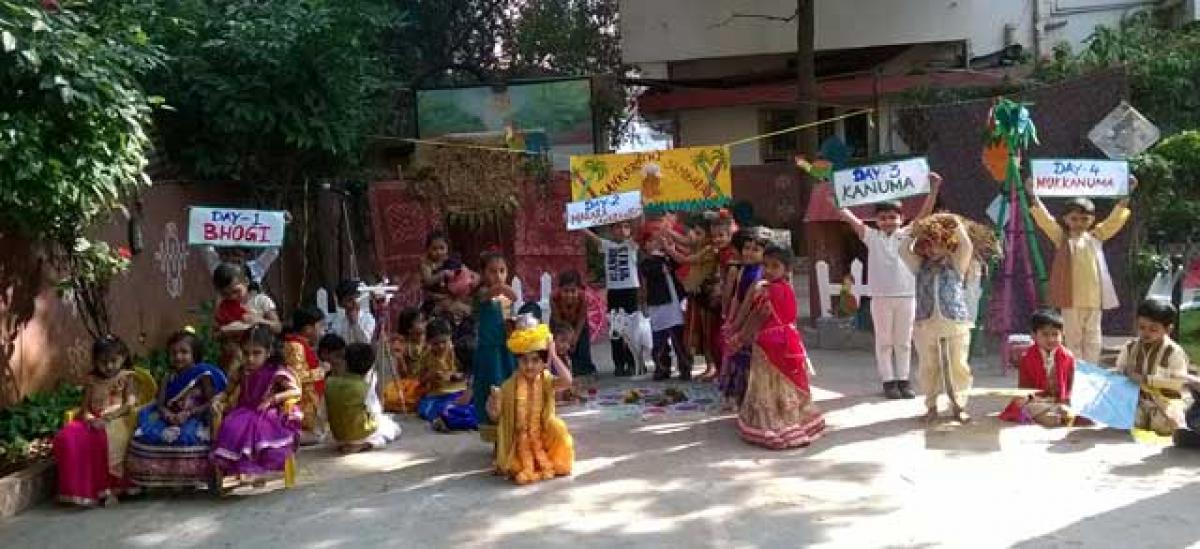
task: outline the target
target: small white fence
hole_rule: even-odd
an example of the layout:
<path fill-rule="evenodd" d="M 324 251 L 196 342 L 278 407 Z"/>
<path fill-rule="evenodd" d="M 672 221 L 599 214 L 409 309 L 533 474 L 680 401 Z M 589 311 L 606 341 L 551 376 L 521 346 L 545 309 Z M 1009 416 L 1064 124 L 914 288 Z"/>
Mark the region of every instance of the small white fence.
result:
<path fill-rule="evenodd" d="M 843 281 L 830 281 L 830 267 L 826 261 L 817 261 L 814 265 L 815 274 L 820 306 L 819 318 L 829 318 L 835 316 L 833 312 L 836 306 L 835 298 L 840 297 L 843 286 Z M 968 302 L 968 308 L 972 319 L 978 318 L 977 314 L 982 293 L 980 272 L 976 269 L 972 268 L 966 279 L 966 295 Z M 863 282 L 863 265 L 860 260 L 856 259 L 851 262 L 849 275 L 850 279 L 850 292 L 857 300 L 870 295 L 869 288 Z"/>
<path fill-rule="evenodd" d="M 543 272 L 539 278 L 539 295 L 537 303 L 541 311 L 541 318 L 544 323 L 549 323 L 551 314 L 550 299 L 552 292 L 553 276 L 547 272 Z M 334 300 L 330 300 L 328 291 L 324 288 L 318 288 L 315 295 L 317 306 L 325 315 L 327 325 L 332 322 L 334 317 L 344 314 L 341 305 Z M 363 286 L 360 298 L 360 307 L 364 310 L 369 310 L 369 302 L 372 292 L 377 290 L 394 292 L 397 288 L 390 286 Z M 524 282 L 518 277 L 514 277 L 510 283 L 518 299 L 513 305 L 512 313 L 520 310 L 527 302 L 524 298 Z"/>

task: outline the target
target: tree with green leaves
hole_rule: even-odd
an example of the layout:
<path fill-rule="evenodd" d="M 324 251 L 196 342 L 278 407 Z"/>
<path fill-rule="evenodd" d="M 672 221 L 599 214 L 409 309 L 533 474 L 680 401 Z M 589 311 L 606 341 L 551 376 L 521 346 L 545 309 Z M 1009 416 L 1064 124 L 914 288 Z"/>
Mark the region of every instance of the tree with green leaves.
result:
<path fill-rule="evenodd" d="M 387 0 L 344 0 L 336 2 L 305 0 L 141 0 L 147 17 L 155 22 L 149 31 L 152 40 L 162 45 L 172 58 L 146 80 L 148 88 L 167 98 L 172 109 L 158 118 L 162 148 L 171 163 L 194 178 L 243 181 L 270 193 L 295 185 L 300 179 L 343 176 L 359 168 L 368 141 L 390 107 L 391 73 L 384 52 L 384 39 L 401 25 L 400 12 Z"/>
<path fill-rule="evenodd" d="M 0 0 L 0 87 L 6 98 L 0 105 L 0 230 L 14 232 L 48 247 L 49 256 L 64 275 L 61 286 L 72 293 L 88 331 L 95 337 L 109 332 L 106 298 L 108 282 L 127 266 L 127 260 L 104 243 L 90 240 L 86 233 L 150 183 L 143 172 L 150 140 L 148 133 L 152 104 L 157 102 L 143 91 L 139 78 L 160 65 L 163 56 L 135 23 L 106 20 L 66 11 L 47 11 L 34 2 Z"/>
<path fill-rule="evenodd" d="M 1173 29 L 1152 12 L 1141 12 L 1124 20 L 1116 27 L 1099 26 L 1086 41 L 1083 50 L 1075 54 L 1067 44 L 1055 47 L 1053 61 L 1039 69 L 1038 76 L 1043 79 L 1053 81 L 1113 67 L 1124 67 L 1128 74 L 1130 89 L 1130 102 L 1161 128 L 1164 135 L 1200 126 L 1200 54 L 1200 25 L 1193 24 Z"/>

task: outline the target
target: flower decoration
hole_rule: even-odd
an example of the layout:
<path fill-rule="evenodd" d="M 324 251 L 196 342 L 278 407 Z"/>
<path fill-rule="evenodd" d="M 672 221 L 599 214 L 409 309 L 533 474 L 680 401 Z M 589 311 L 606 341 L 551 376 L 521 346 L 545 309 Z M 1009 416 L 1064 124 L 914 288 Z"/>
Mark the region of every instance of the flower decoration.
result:
<path fill-rule="evenodd" d="M 507 348 L 515 355 L 521 355 L 548 350 L 551 334 L 547 325 L 539 323 L 530 315 L 521 315 L 517 320 L 517 325 L 507 340 Z"/>

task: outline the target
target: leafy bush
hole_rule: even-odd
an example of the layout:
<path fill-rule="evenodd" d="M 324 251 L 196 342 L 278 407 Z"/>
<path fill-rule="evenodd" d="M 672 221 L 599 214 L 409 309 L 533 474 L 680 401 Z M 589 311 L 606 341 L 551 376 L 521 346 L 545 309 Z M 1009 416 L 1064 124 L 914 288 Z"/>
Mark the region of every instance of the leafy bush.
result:
<path fill-rule="evenodd" d="M 1200 47 L 1200 25 L 1188 25 L 1181 28 L 1170 28 L 1155 18 L 1154 14 L 1144 12 L 1131 16 L 1115 27 L 1099 26 L 1086 41 L 1083 50 L 1076 55 L 1067 45 L 1056 46 L 1053 61 L 1042 68 L 1038 74 L 1042 79 L 1055 80 L 1122 65 L 1128 73 L 1131 103 L 1162 128 L 1165 134 L 1200 126 L 1200 59 L 1196 52 Z"/>
<path fill-rule="evenodd" d="M 96 338 L 108 332 L 108 319 L 104 302 L 108 280 L 125 266 L 88 239 L 85 233 L 150 182 L 143 172 L 147 162 L 145 152 L 151 142 L 146 132 L 154 99 L 144 93 L 137 78 L 161 62 L 158 50 L 148 45 L 144 34 L 134 24 L 107 22 L 69 12 L 46 12 L 29 2 L 0 0 L 0 90 L 4 90 L 5 101 L 0 102 L 0 227 L 48 245 L 56 263 L 66 275 L 65 285 L 72 288 L 85 326 Z"/>
<path fill-rule="evenodd" d="M 1200 237 L 1200 228 L 1195 221 L 1200 218 L 1200 131 L 1191 130 L 1179 133 L 1165 139 L 1135 161 L 1133 167 L 1139 178 L 1139 187 L 1136 194 L 1136 207 L 1144 221 L 1150 241 L 1182 242 Z"/>
<path fill-rule="evenodd" d="M 50 449 L 46 439 L 53 436 L 63 425 L 64 413 L 68 410 L 78 407 L 81 403 L 83 391 L 80 386 L 65 384 L 55 391 L 31 395 L 16 405 L 0 411 L 0 471 L 19 465 L 30 460 L 46 457 Z"/>

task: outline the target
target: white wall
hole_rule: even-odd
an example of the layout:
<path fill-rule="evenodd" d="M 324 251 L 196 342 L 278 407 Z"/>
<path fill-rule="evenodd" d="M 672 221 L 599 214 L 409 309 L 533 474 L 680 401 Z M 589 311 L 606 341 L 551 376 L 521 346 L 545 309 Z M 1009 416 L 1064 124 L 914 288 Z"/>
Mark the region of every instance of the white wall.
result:
<path fill-rule="evenodd" d="M 1044 20 L 1067 22 L 1063 27 L 1047 31 L 1042 43 L 1047 54 L 1056 42 L 1067 41 L 1077 46 L 1099 24 L 1115 24 L 1130 6 L 1151 5 L 1155 0 L 816 0 L 816 45 L 822 50 L 911 43 L 969 40 L 972 55 L 985 55 L 1003 48 L 1005 24 L 1014 25 L 1014 38 L 1032 51 L 1034 2 Z M 750 19 L 728 19 L 734 13 L 786 16 L 795 10 L 796 0 L 621 0 L 622 48 L 626 62 L 669 61 L 795 52 L 795 23 Z"/>
<path fill-rule="evenodd" d="M 759 122 L 758 107 L 746 106 L 683 111 L 679 112 L 679 140 L 678 147 L 709 145 L 719 145 L 759 134 Z M 731 161 L 733 165 L 756 165 L 761 163 L 758 141 L 731 148 Z"/>

